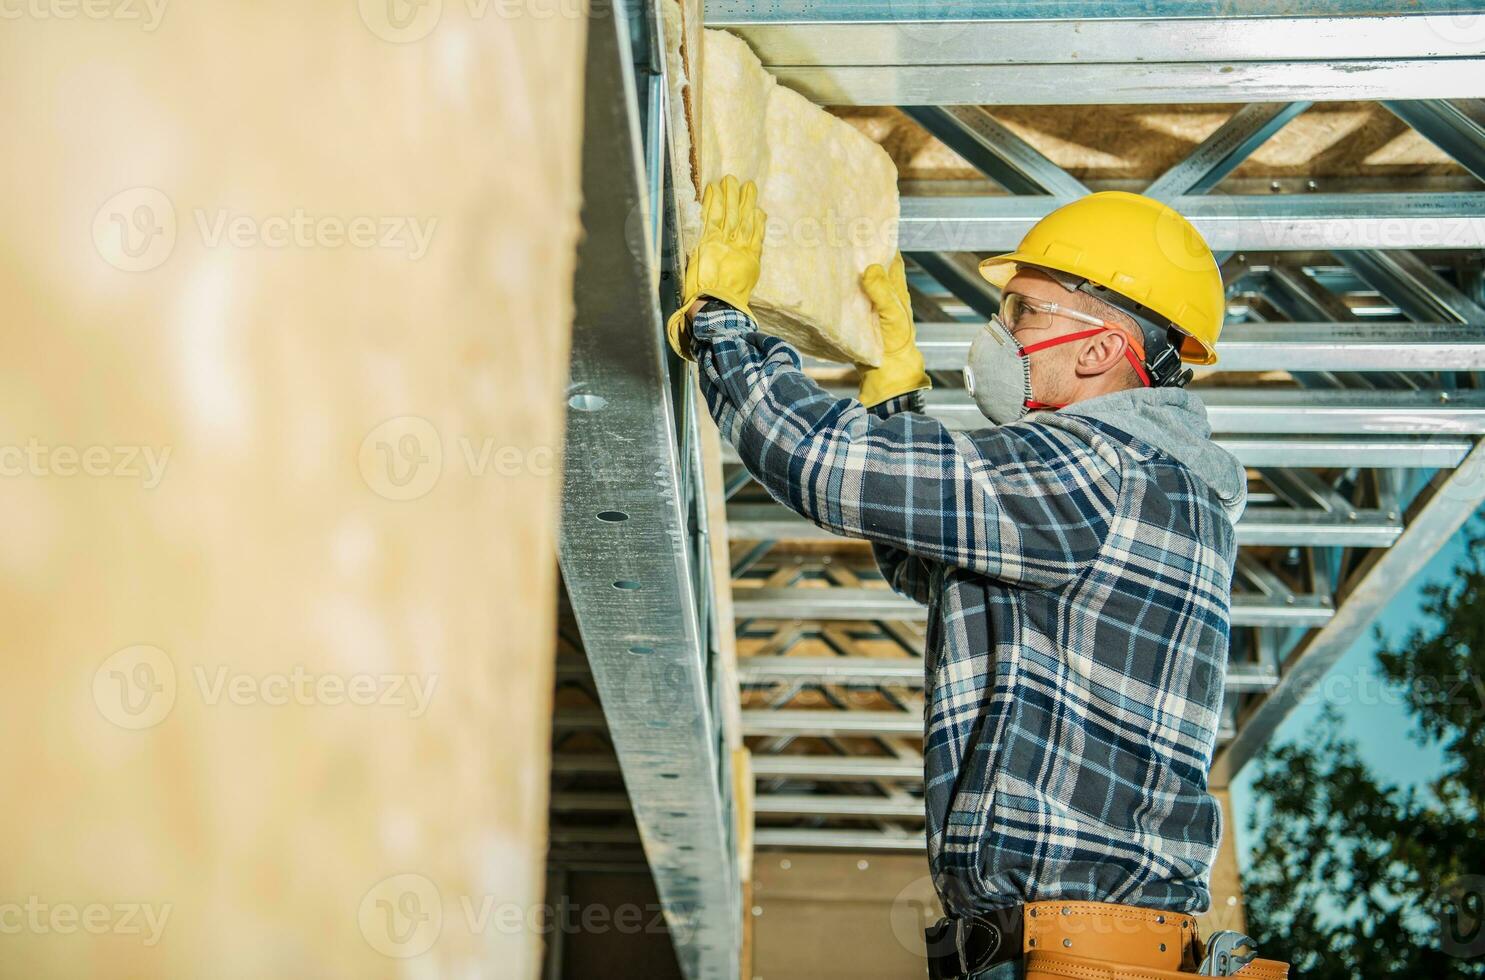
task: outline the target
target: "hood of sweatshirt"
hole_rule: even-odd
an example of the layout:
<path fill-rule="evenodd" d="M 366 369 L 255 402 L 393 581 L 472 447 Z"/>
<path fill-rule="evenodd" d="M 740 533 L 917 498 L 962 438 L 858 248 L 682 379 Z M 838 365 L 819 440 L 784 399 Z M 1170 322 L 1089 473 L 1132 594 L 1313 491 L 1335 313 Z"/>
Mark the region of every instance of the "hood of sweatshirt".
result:
<path fill-rule="evenodd" d="M 1195 473 L 1218 496 L 1230 520 L 1236 523 L 1246 504 L 1247 482 L 1245 470 L 1235 457 L 1211 440 L 1211 428 L 1205 407 L 1197 395 L 1182 388 L 1140 388 L 1121 391 L 1078 402 L 1062 411 L 1066 414 L 1091 418 L 1120 430 L 1175 458 Z"/>

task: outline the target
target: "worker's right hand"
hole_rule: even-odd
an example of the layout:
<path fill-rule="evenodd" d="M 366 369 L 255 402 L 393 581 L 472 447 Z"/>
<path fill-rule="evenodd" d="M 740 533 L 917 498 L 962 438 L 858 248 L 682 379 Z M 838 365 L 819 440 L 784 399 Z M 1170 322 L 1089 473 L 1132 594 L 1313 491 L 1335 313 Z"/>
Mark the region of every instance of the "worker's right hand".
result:
<path fill-rule="evenodd" d="M 862 379 L 858 397 L 864 406 L 870 407 L 902 394 L 931 387 L 931 381 L 926 373 L 924 359 L 915 342 L 915 331 L 903 260 L 899 252 L 888 270 L 877 264 L 870 265 L 861 275 L 861 285 L 877 313 L 883 346 L 883 358 L 880 366 L 856 365 Z"/>
<path fill-rule="evenodd" d="M 721 181 L 708 184 L 703 194 L 701 235 L 696 248 L 687 261 L 681 307 L 667 320 L 667 337 L 673 350 L 681 357 L 691 360 L 690 339 L 686 313 L 697 299 L 704 296 L 720 300 L 752 317 L 748 303 L 759 276 L 767 214 L 756 207 L 757 188 L 752 181 L 740 184 L 735 176 L 727 175 Z"/>

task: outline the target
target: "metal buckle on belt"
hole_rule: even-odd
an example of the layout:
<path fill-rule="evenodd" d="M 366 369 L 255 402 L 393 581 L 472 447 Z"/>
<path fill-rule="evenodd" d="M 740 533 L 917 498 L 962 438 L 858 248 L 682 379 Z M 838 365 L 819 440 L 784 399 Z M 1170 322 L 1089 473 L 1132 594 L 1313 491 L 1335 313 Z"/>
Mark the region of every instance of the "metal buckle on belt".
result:
<path fill-rule="evenodd" d="M 1000 963 L 1020 958 L 1023 951 L 1023 911 L 1021 905 L 1012 908 L 960 918 L 944 918 L 925 931 L 929 977 L 933 980 L 952 980 L 973 975 Z"/>

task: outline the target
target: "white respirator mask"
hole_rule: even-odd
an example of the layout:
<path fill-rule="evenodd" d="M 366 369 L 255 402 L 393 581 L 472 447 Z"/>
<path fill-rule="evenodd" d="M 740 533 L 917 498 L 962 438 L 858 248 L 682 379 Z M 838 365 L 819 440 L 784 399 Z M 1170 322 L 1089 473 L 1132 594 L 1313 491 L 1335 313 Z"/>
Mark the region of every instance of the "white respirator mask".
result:
<path fill-rule="evenodd" d="M 990 320 L 972 342 L 963 372 L 965 389 L 985 417 L 998 426 L 1015 422 L 1034 410 L 1062 408 L 1066 405 L 1039 401 L 1033 395 L 1029 355 L 1057 346 L 1082 340 L 1114 328 L 1108 321 L 1056 304 L 1034 301 L 1013 292 L 1003 297 L 1001 313 Z M 1094 325 L 1089 329 L 1024 346 L 1019 343 L 1006 323 L 1016 324 L 1021 318 L 1038 314 L 1067 317 Z M 1132 346 L 1126 346 L 1125 355 L 1145 385 L 1150 386 L 1150 378 Z"/>

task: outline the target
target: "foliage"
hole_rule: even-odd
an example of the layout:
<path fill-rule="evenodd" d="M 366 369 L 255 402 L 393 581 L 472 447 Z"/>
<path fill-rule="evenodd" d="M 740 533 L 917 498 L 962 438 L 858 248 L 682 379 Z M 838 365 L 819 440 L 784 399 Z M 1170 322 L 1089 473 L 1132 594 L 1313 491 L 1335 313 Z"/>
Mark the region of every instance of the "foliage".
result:
<path fill-rule="evenodd" d="M 1261 760 L 1252 825 L 1256 846 L 1244 884 L 1250 929 L 1267 957 L 1290 960 L 1294 975 L 1311 980 L 1363 977 L 1485 977 L 1485 687 L 1485 535 L 1470 538 L 1465 557 L 1448 581 L 1425 587 L 1423 608 L 1429 622 L 1393 644 L 1378 632 L 1377 672 L 1410 714 L 1416 739 L 1442 749 L 1444 766 L 1423 791 L 1406 790 L 1383 780 L 1361 760 L 1356 743 L 1342 735 L 1340 711 L 1332 704 L 1306 739 L 1272 747 Z"/>

